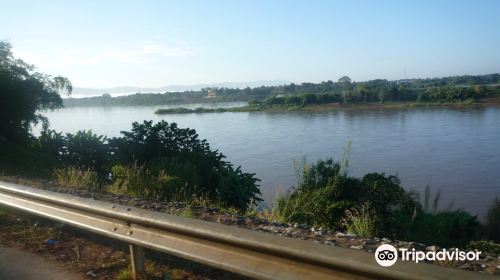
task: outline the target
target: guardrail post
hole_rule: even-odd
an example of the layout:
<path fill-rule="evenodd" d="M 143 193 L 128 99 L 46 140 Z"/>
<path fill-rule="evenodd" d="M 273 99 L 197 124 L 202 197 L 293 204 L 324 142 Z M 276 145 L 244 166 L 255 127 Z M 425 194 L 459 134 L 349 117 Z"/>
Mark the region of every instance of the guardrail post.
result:
<path fill-rule="evenodd" d="M 132 270 L 132 279 L 134 280 L 141 279 L 140 276 L 143 275 L 144 271 L 144 255 L 143 248 L 139 246 L 135 245 L 129 245 L 130 251 L 131 262 Z"/>

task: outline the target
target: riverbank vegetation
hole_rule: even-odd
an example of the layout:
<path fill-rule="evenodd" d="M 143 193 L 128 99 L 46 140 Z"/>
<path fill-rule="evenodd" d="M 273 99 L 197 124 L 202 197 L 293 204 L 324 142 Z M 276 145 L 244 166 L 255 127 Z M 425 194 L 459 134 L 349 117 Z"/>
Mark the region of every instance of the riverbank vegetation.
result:
<path fill-rule="evenodd" d="M 240 101 L 249 102 L 249 107 L 266 107 L 279 105 L 287 107 L 337 103 L 342 104 L 375 103 L 449 103 L 464 102 L 468 100 L 475 100 L 485 97 L 500 95 L 500 74 L 472 75 L 425 79 L 409 79 L 392 81 L 381 79 L 359 82 L 352 81 L 348 76 L 341 77 L 337 82 L 329 81 L 314 83 L 291 84 L 278 86 L 265 86 L 253 88 L 207 88 L 197 91 L 154 93 L 141 93 L 125 96 L 112 97 L 108 94 L 96 97 L 64 99 L 64 105 L 68 107 L 77 106 L 131 106 L 138 105 L 143 106 L 177 104 Z"/>
<path fill-rule="evenodd" d="M 39 114 L 41 110 L 61 108 L 62 102 L 59 93 L 62 89 L 71 93 L 71 84 L 68 79 L 61 77 L 52 77 L 35 72 L 33 67 L 13 57 L 8 44 L 0 43 L 0 174 L 30 176 L 50 180 L 63 188 L 83 187 L 95 192 L 109 192 L 141 197 L 153 201 L 180 201 L 185 203 L 209 205 L 234 209 L 239 213 L 243 213 L 260 201 L 259 179 L 226 161 L 223 154 L 215 150 L 192 129 L 178 127 L 176 123 L 146 121 L 133 123 L 130 131 L 122 131 L 120 137 L 108 138 L 88 130 L 65 134 L 49 129 L 48 121 Z M 398 177 L 381 173 L 370 173 L 358 178 L 347 174 L 348 156 L 340 164 L 330 159 L 311 164 L 304 162 L 298 167 L 298 184 L 288 192 L 278 198 L 269 217 L 285 223 L 307 224 L 337 230 L 348 230 L 362 236 L 376 235 L 434 244 L 461 246 L 472 240 L 488 239 L 500 242 L 500 200 L 496 199 L 488 214 L 486 223 L 481 224 L 476 217 L 462 210 L 438 210 L 439 196 L 433 200 L 435 207 L 429 208 L 429 194 L 421 202 L 418 195 L 403 188 Z M 338 98 L 343 102 L 350 102 L 356 95 L 351 92 L 352 86 L 351 80 L 345 77 L 333 86 L 344 85 L 342 95 L 334 93 L 312 97 L 308 94 L 292 96 L 274 97 L 265 101 L 274 103 L 313 102 Z M 472 92 L 469 88 L 454 87 L 444 90 L 430 91 L 428 95 L 451 100 L 467 100 L 472 95 L 482 93 L 490 97 L 488 86 Z M 43 122 L 43 129 L 39 137 L 31 134 L 31 125 Z M 496 75 L 478 81 L 491 83 Z M 254 102 L 251 106 L 259 107 Z"/>
<path fill-rule="evenodd" d="M 402 86 L 391 85 L 389 82 L 384 83 L 361 87 L 361 88 L 349 86 L 347 91 L 336 92 L 332 93 L 303 93 L 273 96 L 262 100 L 251 100 L 247 106 L 240 107 L 220 108 L 206 108 L 200 107 L 193 109 L 179 108 L 163 109 L 159 109 L 154 113 L 159 114 L 211 113 L 230 112 L 275 111 L 319 111 L 336 109 L 340 108 L 347 109 L 372 108 L 404 108 L 420 106 L 453 105 L 467 105 L 476 104 L 482 100 L 489 99 L 500 96 L 500 85 L 486 86 L 482 85 L 466 86 L 435 86 L 424 88 L 406 88 Z"/>
<path fill-rule="evenodd" d="M 62 89 L 71 94 L 72 86 L 67 78 L 50 76 L 36 72 L 34 67 L 14 57 L 8 43 L 0 42 L 0 173 L 17 174 L 53 179 L 62 186 L 84 186 L 97 191 L 103 191 L 108 185 L 113 185 L 115 189 L 156 200 L 178 199 L 184 201 L 189 201 L 194 197 L 205 197 L 223 206 L 244 210 L 252 204 L 261 200 L 258 185 L 259 180 L 252 174 L 246 173 L 226 160 L 224 154 L 212 149 L 206 140 L 200 139 L 196 131 L 188 128 L 180 128 L 174 123 L 145 121 L 141 123 L 133 123 L 131 131 L 122 131 L 122 137 L 109 138 L 95 134 L 88 130 L 82 130 L 73 134 L 57 132 L 49 129 L 49 122 L 39 112 L 62 107 L 62 100 L 59 93 Z M 31 133 L 31 126 L 41 122 L 44 126 L 41 135 L 37 137 Z"/>
<path fill-rule="evenodd" d="M 429 244 L 438 244 L 442 246 L 465 246 L 474 240 L 488 239 L 500 242 L 500 232 L 498 227 L 500 219 L 499 211 L 500 207 L 499 199 L 495 200 L 489 211 L 486 223 L 481 223 L 478 217 L 460 209 L 439 209 L 440 192 L 432 200 L 431 207 L 430 188 L 426 190 L 423 199 L 418 193 L 405 190 L 396 176 L 388 175 L 381 173 L 369 173 L 359 178 L 350 176 L 346 172 L 345 159 L 342 164 L 329 159 L 317 161 L 316 165 L 304 162 L 298 172 L 298 185 L 276 199 L 273 211 L 274 217 L 281 222 L 304 224 L 327 228 L 342 229 L 363 237 L 384 236 L 399 240 L 409 240 Z"/>

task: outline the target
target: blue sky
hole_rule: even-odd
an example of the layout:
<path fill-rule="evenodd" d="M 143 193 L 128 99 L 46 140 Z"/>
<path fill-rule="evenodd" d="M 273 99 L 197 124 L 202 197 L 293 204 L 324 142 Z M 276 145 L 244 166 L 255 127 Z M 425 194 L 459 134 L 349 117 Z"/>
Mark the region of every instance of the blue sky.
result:
<path fill-rule="evenodd" d="M 224 82 L 240 82 L 262 80 L 285 80 L 298 83 L 337 79 L 346 74 L 356 81 L 379 78 L 394 79 L 416 77 L 427 77 L 500 72 L 500 1 L 458 1 L 294 1 L 27 1 L 2 1 L 0 13 L 0 40 L 10 41 L 19 57 L 38 66 L 40 70 L 49 74 L 68 76 L 77 87 L 97 87 L 130 86 L 152 87 Z"/>

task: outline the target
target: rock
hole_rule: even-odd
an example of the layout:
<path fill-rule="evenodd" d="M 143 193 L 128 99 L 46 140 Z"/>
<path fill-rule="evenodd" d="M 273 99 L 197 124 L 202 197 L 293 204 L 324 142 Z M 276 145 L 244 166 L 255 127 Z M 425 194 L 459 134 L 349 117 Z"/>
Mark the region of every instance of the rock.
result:
<path fill-rule="evenodd" d="M 359 246 L 351 245 L 350 248 L 353 249 L 359 250 L 363 249 L 363 246 Z"/>
<path fill-rule="evenodd" d="M 429 246 L 425 248 L 427 252 L 428 251 L 436 251 L 440 248 L 434 245 L 431 246 Z"/>
<path fill-rule="evenodd" d="M 215 208 L 207 208 L 207 211 L 210 213 L 219 213 L 220 211 L 220 209 L 218 208 L 213 207 Z"/>
<path fill-rule="evenodd" d="M 363 242 L 364 244 L 364 245 L 370 246 L 371 245 L 378 245 L 379 242 L 375 240 L 371 239 L 368 239 Z"/>
<path fill-rule="evenodd" d="M 456 268 L 468 270 L 472 270 L 474 269 L 473 265 L 467 263 L 462 265 L 461 265 Z"/>
<path fill-rule="evenodd" d="M 336 232 L 335 235 L 337 237 L 346 237 L 346 234 L 341 232 Z"/>
<path fill-rule="evenodd" d="M 409 249 L 411 249 L 415 248 L 415 250 L 420 251 L 422 251 L 426 249 L 426 245 L 420 243 L 412 242 L 407 243 L 409 244 Z"/>

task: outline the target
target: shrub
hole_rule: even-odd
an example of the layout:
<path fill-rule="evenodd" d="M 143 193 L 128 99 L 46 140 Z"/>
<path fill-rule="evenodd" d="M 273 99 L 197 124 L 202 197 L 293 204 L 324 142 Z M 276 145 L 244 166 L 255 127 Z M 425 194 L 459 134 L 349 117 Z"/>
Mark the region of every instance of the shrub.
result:
<path fill-rule="evenodd" d="M 170 124 L 164 121 L 155 124 L 151 121 L 146 121 L 142 124 L 134 123 L 131 131 L 122 131 L 123 137 L 110 139 L 110 148 L 114 154 L 114 161 L 119 164 L 126 165 L 136 161 L 138 165 L 143 165 L 154 174 L 158 174 L 162 170 L 168 170 L 170 175 L 177 177 L 187 196 L 195 195 L 207 197 L 223 206 L 229 206 L 244 210 L 252 203 L 260 201 L 260 191 L 257 184 L 259 180 L 252 174 L 242 172 L 240 167 L 235 168 L 228 162 L 224 160 L 225 156 L 217 151 L 212 150 L 206 140 L 200 140 L 195 130 L 178 128 L 176 123 Z"/>
<path fill-rule="evenodd" d="M 243 173 L 240 167 L 236 167 L 224 160 L 225 156 L 217 151 L 212 150 L 206 140 L 200 140 L 195 130 L 178 128 L 176 123 L 169 123 L 162 121 L 156 124 L 151 121 L 146 121 L 141 124 L 133 123 L 131 131 L 122 131 L 123 137 L 108 139 L 101 135 L 97 135 L 89 131 L 79 131 L 74 134 L 63 135 L 54 131 L 44 130 L 38 140 L 41 149 L 59 160 L 62 164 L 85 170 L 90 169 L 95 170 L 102 180 L 107 180 L 112 171 L 111 166 L 116 165 L 121 166 L 126 170 L 127 186 L 127 192 L 154 199 L 169 199 L 176 198 L 185 200 L 194 195 L 204 196 L 224 207 L 234 207 L 244 211 L 251 204 L 260 201 L 260 191 L 257 184 L 260 179 L 254 178 L 255 174 Z M 112 190 L 121 191 L 115 184 Z M 146 183 L 140 183 L 138 178 L 144 179 Z"/>
<path fill-rule="evenodd" d="M 275 203 L 275 216 L 281 221 L 289 223 L 295 222 L 297 223 L 330 228 L 339 228 L 341 225 L 341 220 L 346 210 L 355 207 L 356 203 L 346 200 L 337 200 L 331 199 L 335 192 L 338 185 L 332 184 L 326 187 L 313 190 L 304 191 L 300 190 L 293 190 L 284 196 L 279 198 Z"/>
<path fill-rule="evenodd" d="M 66 139 L 65 143 L 66 145 L 63 156 L 63 160 L 65 163 L 75 165 L 84 168 L 93 168 L 102 175 L 106 169 L 106 163 L 109 159 L 108 147 L 106 144 L 106 136 L 94 134 L 91 130 L 82 130 L 84 131 L 79 131 L 74 134 L 66 134 Z"/>
<path fill-rule="evenodd" d="M 471 241 L 467 246 L 467 248 L 472 250 L 476 249 L 482 252 L 486 252 L 496 254 L 500 254 L 500 244 L 490 241 L 481 240 L 479 241 Z"/>
<path fill-rule="evenodd" d="M 96 135 L 90 130 L 79 131 L 74 134 L 69 133 L 63 135 L 52 130 L 43 130 L 38 140 L 41 149 L 61 161 L 63 164 L 73 166 L 84 169 L 94 169 L 103 179 L 107 174 L 107 166 L 111 156 L 109 152 L 106 137 L 101 135 Z"/>
<path fill-rule="evenodd" d="M 102 184 L 99 179 L 97 172 L 90 169 L 80 169 L 77 167 L 72 166 L 68 166 L 63 168 L 55 169 L 53 173 L 53 178 L 57 185 L 64 187 L 78 188 L 85 187 L 92 190 L 100 191 Z"/>
<path fill-rule="evenodd" d="M 420 209 L 416 208 L 413 214 L 399 210 L 394 212 L 391 221 L 391 226 L 386 228 L 388 233 L 392 234 L 394 238 L 410 241 L 420 242 L 426 244 L 437 244 L 441 246 L 465 246 L 471 240 L 478 238 L 480 230 L 477 216 L 473 216 L 462 210 L 448 211 L 443 211 L 436 213 L 427 213 Z"/>
<path fill-rule="evenodd" d="M 40 148 L 36 142 L 31 145 L 19 144 L 18 143 L 3 141 L 0 137 L 0 173 L 11 174 L 19 174 L 31 177 L 48 179 L 52 177 L 53 169 L 60 166 L 60 162 L 50 154 Z"/>
<path fill-rule="evenodd" d="M 500 198 L 496 197 L 494 201 L 490 207 L 487 214 L 486 221 L 486 227 L 487 235 L 491 240 L 500 241 Z"/>
<path fill-rule="evenodd" d="M 298 186 L 276 200 L 273 212 L 275 217 L 284 222 L 294 222 L 336 228 L 343 228 L 342 220 L 347 210 L 360 207 L 366 203 L 370 204 L 374 215 L 379 217 L 377 224 L 389 218 L 391 209 L 401 206 L 409 200 L 404 190 L 400 185 L 399 179 L 395 176 L 385 176 L 384 174 L 372 173 L 366 175 L 361 179 L 347 176 L 346 172 L 347 158 L 340 164 L 330 159 L 325 161 L 321 160 L 311 166 L 304 162 L 298 169 Z"/>

